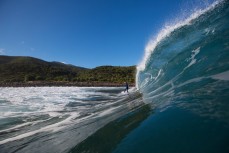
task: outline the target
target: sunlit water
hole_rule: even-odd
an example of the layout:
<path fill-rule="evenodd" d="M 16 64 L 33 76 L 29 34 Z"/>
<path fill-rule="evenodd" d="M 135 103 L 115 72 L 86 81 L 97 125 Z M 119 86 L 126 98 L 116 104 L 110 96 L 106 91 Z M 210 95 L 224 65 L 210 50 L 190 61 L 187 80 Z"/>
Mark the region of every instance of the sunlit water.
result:
<path fill-rule="evenodd" d="M 78 153 L 107 153 L 111 152 L 118 153 L 207 153 L 229 153 L 229 147 L 229 1 L 217 1 L 204 9 L 195 11 L 189 18 L 164 28 L 159 33 L 146 47 L 146 55 L 137 70 L 136 80 L 137 88 L 131 89 L 130 94 L 122 94 L 123 88 L 94 88 L 60 87 L 22 88 L 0 88 L 0 152 L 18 152 L 23 153 L 38 152 L 63 153 L 67 152 Z"/>
<path fill-rule="evenodd" d="M 66 152 L 100 128 L 109 122 L 125 114 L 132 109 L 141 104 L 136 101 L 136 105 L 127 103 L 131 100 L 126 99 L 127 94 L 122 94 L 123 88 L 115 88 L 111 87 L 107 88 L 95 88 L 65 87 L 32 87 L 30 88 L 0 88 L 0 148 L 1 152 Z"/>

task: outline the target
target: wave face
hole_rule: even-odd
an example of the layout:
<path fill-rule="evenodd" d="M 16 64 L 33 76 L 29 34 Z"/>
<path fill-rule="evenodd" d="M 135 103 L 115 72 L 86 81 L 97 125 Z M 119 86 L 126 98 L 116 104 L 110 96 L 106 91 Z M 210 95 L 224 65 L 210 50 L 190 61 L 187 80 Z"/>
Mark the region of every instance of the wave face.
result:
<path fill-rule="evenodd" d="M 144 100 L 165 109 L 168 106 L 175 105 L 185 107 L 189 106 L 183 101 L 193 101 L 193 104 L 201 103 L 199 111 L 203 105 L 202 111 L 207 108 L 204 106 L 207 105 L 209 110 L 215 111 L 208 114 L 217 117 L 228 117 L 228 109 L 229 107 L 227 102 L 229 94 L 229 1 L 225 1 L 221 2 L 216 2 L 204 10 L 197 11 L 188 19 L 165 29 L 161 31 L 155 40 L 150 42 L 146 49 L 146 56 L 142 63 L 138 66 L 137 85 L 140 91 L 144 93 Z M 223 110 L 214 109 L 218 106 L 219 106 L 225 109 Z M 167 103 L 162 103 L 162 99 L 166 99 Z"/>
<path fill-rule="evenodd" d="M 172 26 L 167 27 L 159 32 L 158 36 L 147 44 L 145 58 L 139 66 L 136 78 L 136 83 L 138 88 L 143 95 L 143 101 L 151 106 L 152 114 L 146 119 L 141 124 L 122 140 L 113 153 L 138 152 L 150 153 L 154 152 L 169 153 L 188 152 L 229 153 L 229 105 L 228 101 L 229 97 L 229 1 L 214 2 L 212 5 L 203 10 L 198 11 L 191 15 L 191 17 Z"/>

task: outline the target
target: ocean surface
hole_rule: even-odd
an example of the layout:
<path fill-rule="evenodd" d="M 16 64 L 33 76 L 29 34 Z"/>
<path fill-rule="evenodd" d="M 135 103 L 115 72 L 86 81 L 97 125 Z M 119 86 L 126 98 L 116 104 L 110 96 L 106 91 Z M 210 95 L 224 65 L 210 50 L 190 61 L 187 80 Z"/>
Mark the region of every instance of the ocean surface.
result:
<path fill-rule="evenodd" d="M 229 0 L 216 1 L 201 9 L 197 9 L 184 19 L 163 27 L 160 32 L 153 37 L 146 47 L 144 58 L 137 68 L 136 81 L 136 88 L 131 88 L 129 94 L 123 93 L 124 87 L 115 88 L 111 87 L 92 88 L 74 87 L 44 87 L 10 88 L 0 88 L 0 153 L 7 153 L 92 153 L 205 153 L 229 153 L 229 147 Z"/>
<path fill-rule="evenodd" d="M 128 95 L 122 93 L 124 88 L 103 87 L 99 88 L 87 87 L 28 87 L 24 88 L 0 88 L 0 153 L 19 152 L 24 153 L 29 152 L 33 153 L 38 152 L 43 152 L 58 153 L 68 152 L 80 142 L 84 140 L 93 133 L 111 121 L 112 121 L 143 105 L 141 94 Z"/>

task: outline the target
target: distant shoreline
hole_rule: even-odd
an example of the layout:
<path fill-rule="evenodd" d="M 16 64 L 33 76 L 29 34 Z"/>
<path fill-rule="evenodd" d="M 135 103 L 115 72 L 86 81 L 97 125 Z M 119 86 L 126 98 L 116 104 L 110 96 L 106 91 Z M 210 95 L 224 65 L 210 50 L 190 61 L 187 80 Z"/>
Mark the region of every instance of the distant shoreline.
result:
<path fill-rule="evenodd" d="M 32 81 L 28 82 L 16 82 L 0 83 L 0 87 L 125 87 L 125 84 L 117 83 L 99 82 L 47 82 L 39 81 L 41 82 L 35 81 Z M 129 84 L 130 87 L 134 87 L 136 85 L 134 84 Z"/>
<path fill-rule="evenodd" d="M 134 86 L 136 73 L 136 66 L 107 66 L 109 65 L 100 66 L 90 69 L 82 67 L 60 63 L 61 62 L 48 62 L 38 58 L 23 56 L 4 56 L 0 55 L 0 87 L 31 87 L 42 86 L 40 87 L 47 86 L 68 86 L 91 87 L 110 86 L 119 87 L 124 86 L 124 82 L 129 82 L 130 86 Z"/>

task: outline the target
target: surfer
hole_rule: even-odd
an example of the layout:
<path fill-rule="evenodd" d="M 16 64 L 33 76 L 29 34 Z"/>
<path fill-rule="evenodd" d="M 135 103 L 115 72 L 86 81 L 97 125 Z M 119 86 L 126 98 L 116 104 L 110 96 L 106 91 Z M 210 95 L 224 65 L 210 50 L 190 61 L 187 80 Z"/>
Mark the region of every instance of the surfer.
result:
<path fill-rule="evenodd" d="M 129 86 L 127 82 L 125 82 L 125 86 L 126 88 L 124 92 L 128 91 L 126 92 L 128 93 Z"/>

